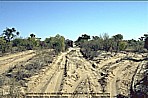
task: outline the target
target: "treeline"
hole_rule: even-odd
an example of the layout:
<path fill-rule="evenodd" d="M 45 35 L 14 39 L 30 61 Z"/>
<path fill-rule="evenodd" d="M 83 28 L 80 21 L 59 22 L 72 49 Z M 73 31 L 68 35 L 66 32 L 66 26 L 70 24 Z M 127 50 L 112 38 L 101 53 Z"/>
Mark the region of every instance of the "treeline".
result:
<path fill-rule="evenodd" d="M 121 34 L 117 34 L 111 37 L 106 33 L 102 34 L 104 35 L 97 36 L 93 36 L 91 37 L 90 35 L 84 34 L 82 36 L 78 37 L 78 38 L 75 42 L 77 46 L 79 46 L 81 48 L 81 52 L 85 58 L 92 59 L 98 55 L 99 55 L 97 51 L 99 50 L 114 52 L 126 51 L 135 52 L 143 52 L 145 51 L 144 47 L 148 49 L 148 35 L 146 34 L 142 37 L 139 38 L 139 40 L 133 40 L 135 39 L 127 40 L 123 40 L 123 35 Z"/>
<path fill-rule="evenodd" d="M 73 46 L 73 42 L 72 40 L 68 40 L 67 38 L 67 40 L 62 36 L 58 34 L 54 37 L 51 37 L 47 38 L 43 41 L 41 41 L 41 38 L 37 38 L 35 34 L 30 34 L 30 36 L 26 38 L 23 38 L 17 37 L 21 34 L 14 28 L 6 28 L 6 30 L 4 30 L 0 37 L 0 54 L 8 53 L 12 53 L 21 51 L 39 49 L 54 49 L 56 53 L 58 53 L 64 51 L 68 49 L 68 47 L 72 47 Z"/>
<path fill-rule="evenodd" d="M 98 50 L 108 51 L 113 52 L 127 51 L 134 52 L 144 52 L 144 48 L 148 49 L 148 34 L 144 34 L 144 36 L 140 37 L 139 40 L 133 40 L 135 39 L 127 40 L 123 40 L 123 35 L 121 34 L 117 34 L 113 36 L 110 37 L 107 33 L 102 34 L 104 35 L 97 36 L 93 36 L 91 37 L 90 35 L 84 34 L 78 38 L 75 42 L 76 46 L 79 46 L 81 49 L 81 51 L 84 56 L 84 57 L 92 59 L 93 58 L 98 55 Z M 63 52 L 61 51 L 65 51 L 69 48 L 67 47 L 73 47 L 73 41 L 68 39 L 65 39 L 64 36 L 62 36 L 58 34 L 56 36 L 47 38 L 43 41 L 41 41 L 41 38 L 37 38 L 36 35 L 32 34 L 26 38 L 17 37 L 21 34 L 14 28 L 6 28 L 2 33 L 0 37 L 0 54 L 8 53 L 12 53 L 22 51 L 29 50 L 48 49 L 54 49 L 56 53 Z"/>

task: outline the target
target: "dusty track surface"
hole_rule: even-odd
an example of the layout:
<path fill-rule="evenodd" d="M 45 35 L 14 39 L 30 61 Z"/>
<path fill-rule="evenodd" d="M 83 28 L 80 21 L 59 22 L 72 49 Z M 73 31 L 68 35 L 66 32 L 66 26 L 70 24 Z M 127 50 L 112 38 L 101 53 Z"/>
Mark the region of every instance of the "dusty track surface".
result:
<path fill-rule="evenodd" d="M 14 54 L 2 57 L 0 57 L 0 74 L 4 73 L 6 71 L 11 67 L 12 67 L 18 63 L 27 61 L 28 60 L 31 58 L 36 55 L 35 51 L 31 50 L 29 51 L 27 51 Z"/>
<path fill-rule="evenodd" d="M 141 54 L 127 53 L 103 53 L 93 60 L 88 60 L 84 58 L 80 51 L 80 48 L 69 48 L 69 50 L 65 52 L 61 53 L 54 59 L 52 63 L 49 63 L 49 65 L 44 67 L 36 74 L 25 80 L 29 81 L 27 82 L 26 91 L 28 93 L 62 93 L 70 98 L 96 98 L 96 96 L 110 96 L 110 98 L 116 98 L 117 95 L 120 94 L 127 96 L 130 92 L 130 87 L 132 79 L 133 79 L 134 73 L 137 73 L 137 68 L 142 68 L 140 67 L 148 61 L 144 60 L 145 57 Z M 5 57 L 1 57 L 0 60 L 0 74 L 1 74 L 17 63 L 28 60 L 37 54 L 33 51 L 27 51 L 29 52 L 25 52 L 12 55 Z"/>
<path fill-rule="evenodd" d="M 92 64 L 90 62 L 83 58 L 83 57 L 80 52 L 80 49 L 78 48 L 70 48 L 68 52 L 63 53 L 57 57 L 57 59 L 45 69 L 42 73 L 36 76 L 32 77 L 32 78 L 28 84 L 30 84 L 28 91 L 28 92 L 39 93 L 60 93 L 58 92 L 65 93 L 70 93 L 81 92 L 80 89 L 80 88 L 84 89 L 83 91 L 83 93 L 90 93 L 90 91 L 93 92 L 97 93 L 99 91 L 101 92 L 98 81 L 97 75 L 95 69 L 92 68 Z M 71 98 L 73 95 L 71 96 L 70 94 Z M 90 86 L 85 86 L 88 85 Z M 84 85 L 84 88 L 83 87 Z"/>
<path fill-rule="evenodd" d="M 132 77 L 134 73 L 134 72 L 139 64 L 144 63 L 140 61 L 134 62 L 136 61 L 124 59 L 125 58 L 134 56 L 136 60 L 144 58 L 142 56 L 138 56 L 134 54 L 129 54 L 121 53 L 114 55 L 108 57 L 103 59 L 99 59 L 99 61 L 91 61 L 84 59 L 81 53 L 79 48 L 70 48 L 68 52 L 62 53 L 57 57 L 57 59 L 45 69 L 40 74 L 33 77 L 31 79 L 29 83 L 30 85 L 28 90 L 29 94 L 30 92 L 35 93 L 70 93 L 73 95 L 66 95 L 72 98 L 90 98 L 97 95 L 94 94 L 100 93 L 104 94 L 104 96 L 108 95 L 112 98 L 116 97 L 119 93 L 125 95 L 129 94 L 129 89 Z M 95 68 L 91 65 L 95 64 Z M 84 93 L 82 94 L 76 94 L 78 93 Z"/>

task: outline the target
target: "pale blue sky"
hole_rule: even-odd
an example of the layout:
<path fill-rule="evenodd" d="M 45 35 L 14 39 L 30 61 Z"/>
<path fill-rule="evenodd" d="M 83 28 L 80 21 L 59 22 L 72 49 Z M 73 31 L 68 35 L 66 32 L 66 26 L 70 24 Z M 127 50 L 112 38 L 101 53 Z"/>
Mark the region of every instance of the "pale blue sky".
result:
<path fill-rule="evenodd" d="M 37 2 L 33 1 L 21 2 L 5 2 L 0 1 L 0 32 L 2 33 L 3 30 L 7 27 L 15 27 L 19 32 L 20 30 L 20 35 L 23 37 L 28 37 L 30 33 L 34 33 L 37 37 L 41 37 L 43 41 L 46 37 L 54 36 L 57 34 L 63 35 L 65 37 L 70 39 L 75 40 L 80 36 L 85 33 L 91 35 L 91 36 L 96 35 L 100 36 L 99 35 L 103 33 L 107 33 L 111 36 L 112 36 L 119 33 L 123 35 L 125 40 L 126 39 L 132 39 L 132 38 L 136 39 L 140 37 L 145 33 L 148 32 L 148 2 L 122 2 L 120 1 L 116 2 L 110 1 L 104 2 L 106 1 L 96 2 L 98 1 L 91 2 L 81 1 L 83 2 L 78 1 L 76 2 L 72 1 L 68 2 L 64 1 L 60 2 L 59 1 L 53 2 L 41 2 L 43 1 Z"/>

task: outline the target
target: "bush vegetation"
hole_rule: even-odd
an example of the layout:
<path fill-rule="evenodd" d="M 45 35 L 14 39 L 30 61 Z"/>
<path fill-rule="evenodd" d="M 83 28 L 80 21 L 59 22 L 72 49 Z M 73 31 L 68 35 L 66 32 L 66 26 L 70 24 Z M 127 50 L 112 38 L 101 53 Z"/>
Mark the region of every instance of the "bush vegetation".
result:
<path fill-rule="evenodd" d="M 49 49 L 55 49 L 56 53 L 59 54 L 57 53 L 62 52 L 66 50 L 68 50 L 66 49 L 70 46 L 72 46 L 73 41 L 71 40 L 64 40 L 66 39 L 62 36 L 58 34 L 54 37 L 51 37 L 47 38 L 43 41 L 41 41 L 41 38 L 37 38 L 32 32 L 29 37 L 25 38 L 22 38 L 17 35 L 21 34 L 14 28 L 6 28 L 6 30 L 4 30 L 0 37 L 0 51 L 1 55 L 5 54 L 6 53 L 11 53 L 27 50 L 32 50 Z"/>
<path fill-rule="evenodd" d="M 92 59 L 98 55 L 98 52 L 97 51 L 99 50 L 114 52 L 126 51 L 135 52 L 144 52 L 144 46 L 147 50 L 148 48 L 148 36 L 142 37 L 138 39 L 140 40 L 133 40 L 135 39 L 127 40 L 123 40 L 123 35 L 119 34 L 113 35 L 115 36 L 109 37 L 110 36 L 106 33 L 102 34 L 104 35 L 96 36 L 92 36 L 92 39 L 89 35 L 85 34 L 81 35 L 83 36 L 78 37 L 78 38 L 75 42 L 75 44 L 81 48 L 81 52 L 85 58 L 90 59 Z"/>

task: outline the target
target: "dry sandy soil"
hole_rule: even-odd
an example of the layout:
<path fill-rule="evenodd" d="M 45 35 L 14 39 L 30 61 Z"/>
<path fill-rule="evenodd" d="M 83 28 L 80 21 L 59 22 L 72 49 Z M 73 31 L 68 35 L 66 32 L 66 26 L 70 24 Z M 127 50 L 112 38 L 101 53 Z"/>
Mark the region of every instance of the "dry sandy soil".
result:
<path fill-rule="evenodd" d="M 147 54 L 124 53 L 114 53 L 104 52 L 99 56 L 93 60 L 92 61 L 84 59 L 81 53 L 80 52 L 80 48 L 74 47 L 76 48 L 69 48 L 68 52 L 61 53 L 56 57 L 52 63 L 45 67 L 41 69 L 41 71 L 37 74 L 27 79 L 28 80 L 27 87 L 26 87 L 24 92 L 29 94 L 27 96 L 37 95 L 39 94 L 46 93 L 46 95 L 50 94 L 55 95 L 57 95 L 53 93 L 63 93 L 62 97 L 63 95 L 68 96 L 68 98 L 100 98 L 94 96 L 110 96 L 110 98 L 114 98 L 119 94 L 121 94 L 127 96 L 130 92 L 130 87 L 133 75 L 140 66 L 146 65 L 147 61 L 145 60 L 141 60 L 145 58 Z M 0 57 L 0 74 L 1 74 L 6 71 L 10 66 L 11 68 L 13 64 L 20 62 L 25 61 L 31 58 L 36 55 L 34 51 L 28 51 L 20 53 L 4 57 Z M 132 58 L 133 59 L 128 59 L 128 58 Z"/>
<path fill-rule="evenodd" d="M 22 62 L 24 62 L 28 60 L 37 54 L 35 52 L 34 50 L 30 50 L 28 51 L 20 52 L 15 54 L 4 56 L 5 57 L 0 57 L 0 74 L 4 73 L 6 71 L 11 67 L 12 67 L 16 64 Z"/>

